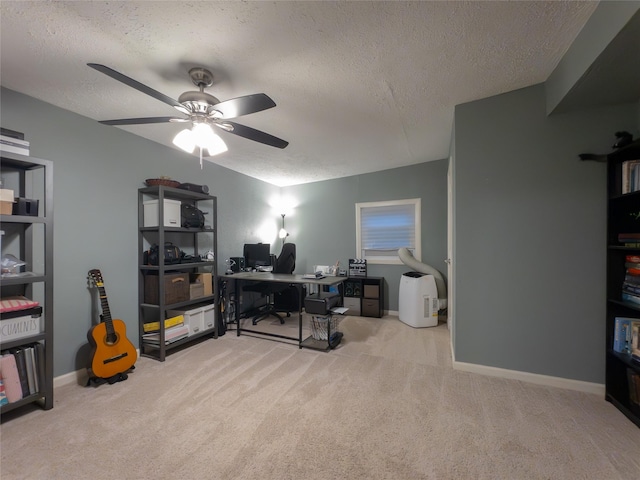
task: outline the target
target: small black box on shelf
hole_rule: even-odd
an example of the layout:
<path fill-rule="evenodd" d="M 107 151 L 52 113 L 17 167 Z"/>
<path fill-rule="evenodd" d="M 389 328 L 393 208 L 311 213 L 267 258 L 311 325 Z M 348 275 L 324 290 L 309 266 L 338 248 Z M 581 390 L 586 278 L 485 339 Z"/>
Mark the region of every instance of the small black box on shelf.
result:
<path fill-rule="evenodd" d="M 12 208 L 12 214 L 15 215 L 34 216 L 38 216 L 38 212 L 39 200 L 35 199 L 19 198 L 15 198 L 15 202 Z"/>

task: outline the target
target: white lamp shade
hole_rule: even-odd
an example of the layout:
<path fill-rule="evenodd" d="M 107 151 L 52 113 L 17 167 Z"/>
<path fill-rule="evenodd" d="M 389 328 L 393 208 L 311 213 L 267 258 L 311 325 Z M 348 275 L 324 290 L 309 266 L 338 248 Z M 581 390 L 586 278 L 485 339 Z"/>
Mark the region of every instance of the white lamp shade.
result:
<path fill-rule="evenodd" d="M 175 136 L 173 140 L 174 145 L 189 153 L 193 153 L 196 145 L 195 140 L 193 133 L 190 129 L 184 129 Z"/>
<path fill-rule="evenodd" d="M 176 146 L 192 154 L 196 146 L 202 149 L 207 149 L 210 156 L 214 156 L 227 151 L 228 149 L 222 138 L 215 134 L 211 126 L 205 123 L 196 123 L 191 130 L 187 129 L 183 130 L 177 134 L 173 141 Z"/>

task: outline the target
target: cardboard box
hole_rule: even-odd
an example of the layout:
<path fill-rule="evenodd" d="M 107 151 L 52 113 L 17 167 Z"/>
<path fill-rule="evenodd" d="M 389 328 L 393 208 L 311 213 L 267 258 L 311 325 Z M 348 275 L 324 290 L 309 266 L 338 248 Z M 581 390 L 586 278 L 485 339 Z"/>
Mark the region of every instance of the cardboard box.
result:
<path fill-rule="evenodd" d="M 163 213 L 164 219 L 163 225 L 166 227 L 181 227 L 181 202 L 177 200 L 164 199 L 164 209 Z M 143 201 L 144 227 L 155 227 L 159 225 L 159 217 L 158 200 Z"/>
<path fill-rule="evenodd" d="M 0 189 L 0 214 L 5 215 L 11 215 L 13 210 L 14 196 L 14 191 L 11 189 Z"/>
<path fill-rule="evenodd" d="M 5 215 L 12 215 L 13 207 L 13 202 L 0 201 L 0 214 Z"/>
<path fill-rule="evenodd" d="M 33 308 L 3 313 L 0 318 L 0 343 L 3 342 L 24 338 L 36 335 L 44 331 L 43 326 L 42 311 L 42 307 L 35 307 Z"/>
<path fill-rule="evenodd" d="M 192 283 L 189 285 L 190 291 L 190 299 L 195 299 L 200 298 L 205 296 L 204 289 L 204 285 L 201 283 Z"/>
<path fill-rule="evenodd" d="M 10 189 L 0 189 L 0 201 L 13 202 L 14 202 L 14 190 Z"/>
<path fill-rule="evenodd" d="M 192 283 L 198 283 L 203 284 L 204 288 L 203 296 L 208 296 L 213 295 L 212 273 L 197 273 L 195 274 L 191 274 L 190 279 Z"/>

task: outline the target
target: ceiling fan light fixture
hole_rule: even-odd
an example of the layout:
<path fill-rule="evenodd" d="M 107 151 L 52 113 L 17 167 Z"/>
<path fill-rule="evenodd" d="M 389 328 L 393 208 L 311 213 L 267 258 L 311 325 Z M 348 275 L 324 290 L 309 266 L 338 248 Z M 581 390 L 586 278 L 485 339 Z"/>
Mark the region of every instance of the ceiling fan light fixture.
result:
<path fill-rule="evenodd" d="M 193 128 L 193 133 L 196 145 L 203 149 L 207 149 L 210 157 L 226 152 L 228 149 L 221 137 L 215 134 L 211 126 L 205 123 L 196 123 Z"/>
<path fill-rule="evenodd" d="M 191 129 L 184 129 L 175 136 L 173 140 L 173 144 L 185 151 L 192 154 L 196 146 L 195 137 Z"/>

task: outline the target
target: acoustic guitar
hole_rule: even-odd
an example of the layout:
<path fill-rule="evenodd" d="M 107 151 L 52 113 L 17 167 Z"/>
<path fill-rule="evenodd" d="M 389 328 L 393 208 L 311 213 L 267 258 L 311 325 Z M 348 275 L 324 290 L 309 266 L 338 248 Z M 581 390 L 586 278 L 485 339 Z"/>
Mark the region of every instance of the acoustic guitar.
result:
<path fill-rule="evenodd" d="M 137 359 L 136 349 L 126 336 L 126 325 L 121 319 L 112 320 L 101 272 L 97 269 L 92 269 L 89 273 L 90 278 L 98 290 L 102 308 L 101 322 L 91 328 L 88 334 L 88 339 L 93 348 L 90 374 L 96 377 L 107 379 L 127 371 L 133 367 Z"/>

